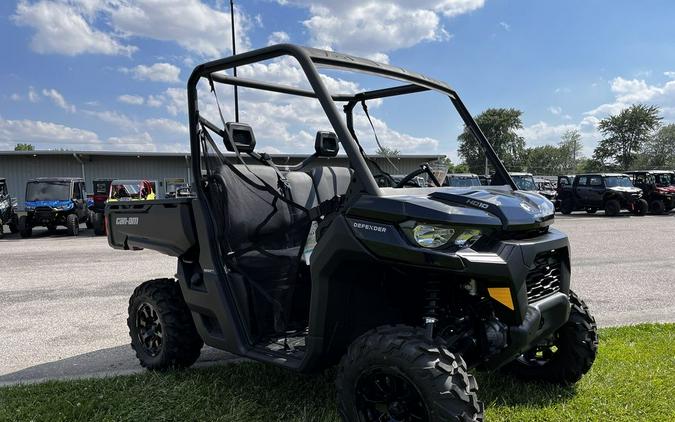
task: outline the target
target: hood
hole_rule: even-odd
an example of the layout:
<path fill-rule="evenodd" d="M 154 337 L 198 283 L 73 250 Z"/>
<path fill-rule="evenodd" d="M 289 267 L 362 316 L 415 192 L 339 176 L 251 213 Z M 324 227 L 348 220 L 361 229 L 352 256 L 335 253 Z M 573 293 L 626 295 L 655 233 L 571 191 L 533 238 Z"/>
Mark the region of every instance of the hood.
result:
<path fill-rule="evenodd" d="M 481 186 L 461 188 L 444 187 L 440 188 L 418 188 L 402 189 L 388 188 L 382 189 L 384 196 L 362 196 L 348 210 L 349 215 L 381 221 L 389 221 L 398 223 L 408 220 L 428 221 L 471 226 L 491 226 L 509 231 L 520 230 L 530 230 L 549 226 L 554 220 L 554 206 L 548 199 L 536 193 L 513 190 L 505 186 Z"/>
<path fill-rule="evenodd" d="M 629 194 L 637 193 L 641 193 L 642 189 L 635 187 L 629 187 L 615 186 L 617 187 L 613 187 L 607 188 L 610 190 L 621 193 L 631 193 Z"/>
<path fill-rule="evenodd" d="M 662 187 L 657 187 L 657 191 L 665 193 L 675 193 L 675 185 L 670 185 L 672 186 Z"/>
<path fill-rule="evenodd" d="M 54 200 L 46 201 L 26 201 L 24 206 L 28 209 L 33 209 L 39 207 L 62 208 L 66 209 L 72 207 L 74 203 L 70 200 Z"/>

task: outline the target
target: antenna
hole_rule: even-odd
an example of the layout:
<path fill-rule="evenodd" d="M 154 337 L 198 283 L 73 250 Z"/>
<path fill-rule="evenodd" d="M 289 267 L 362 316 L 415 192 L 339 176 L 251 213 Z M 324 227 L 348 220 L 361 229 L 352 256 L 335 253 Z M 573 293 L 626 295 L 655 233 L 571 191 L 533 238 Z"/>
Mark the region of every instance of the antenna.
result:
<path fill-rule="evenodd" d="M 233 0 L 230 0 L 231 24 L 232 46 L 232 54 L 236 56 L 235 30 L 234 9 Z M 234 94 L 235 120 L 237 122 L 239 122 L 239 117 L 238 94 L 238 86 L 233 84 Z M 237 68 L 233 66 L 233 75 L 236 79 L 237 75 Z"/>

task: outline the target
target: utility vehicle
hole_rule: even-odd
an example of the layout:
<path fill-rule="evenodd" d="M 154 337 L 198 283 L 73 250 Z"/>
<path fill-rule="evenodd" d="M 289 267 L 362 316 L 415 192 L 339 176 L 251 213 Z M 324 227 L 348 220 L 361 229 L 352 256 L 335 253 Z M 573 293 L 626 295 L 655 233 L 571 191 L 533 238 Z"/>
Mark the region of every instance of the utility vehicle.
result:
<path fill-rule="evenodd" d="M 67 177 L 42 177 L 28 181 L 26 186 L 25 205 L 26 215 L 22 215 L 19 220 L 19 229 L 21 237 L 31 237 L 33 227 L 44 226 L 51 232 L 55 231 L 57 226 L 66 226 L 70 235 L 78 236 L 81 223 L 86 223 L 89 228 L 90 223 L 89 219 L 90 213 L 85 191 L 85 184 L 83 178 Z"/>
<path fill-rule="evenodd" d="M 108 198 L 111 182 L 112 184 L 113 179 L 95 179 L 92 181 L 93 191 L 92 199 L 94 204 L 90 208 L 92 212 L 90 215 L 91 224 L 96 236 L 105 235 L 104 218 L 105 204 Z"/>
<path fill-rule="evenodd" d="M 557 194 L 556 190 L 553 185 L 553 184 L 550 180 L 542 178 L 536 178 L 534 180 L 536 187 L 538 193 L 543 196 L 550 200 L 550 201 L 555 203 L 557 198 Z"/>
<path fill-rule="evenodd" d="M 649 203 L 649 211 L 653 214 L 663 214 L 675 208 L 675 173 L 671 171 L 655 170 L 646 171 L 634 171 L 626 172 L 630 177 L 634 185 L 642 190 L 644 199 Z"/>
<path fill-rule="evenodd" d="M 634 186 L 627 174 L 609 173 L 577 174 L 570 185 L 564 186 L 559 195 L 560 201 L 560 211 L 564 214 L 569 214 L 577 210 L 584 210 L 590 214 L 594 214 L 599 209 L 604 209 L 606 216 L 618 216 L 622 208 L 626 209 L 639 216 L 646 215 L 648 208 L 648 204 L 642 197 L 642 190 Z"/>
<path fill-rule="evenodd" d="M 479 178 L 476 174 L 466 173 L 455 173 L 446 175 L 445 180 L 442 186 L 459 187 L 463 187 L 482 186 L 481 182 Z"/>
<path fill-rule="evenodd" d="M 444 83 L 404 69 L 338 53 L 284 44 L 255 50 L 196 66 L 187 85 L 193 191 L 197 197 L 106 203 L 109 245 L 121 249 L 149 248 L 177 257 L 177 278 L 152 280 L 141 284 L 130 297 L 128 322 L 132 346 L 142 366 L 153 369 L 190 366 L 199 356 L 203 343 L 252 359 L 300 371 L 315 371 L 338 364 L 336 381 L 340 414 L 347 421 L 414 421 L 483 420 L 483 409 L 470 368 L 501 368 L 523 378 L 565 384 L 575 383 L 590 369 L 597 351 L 596 323 L 583 301 L 571 291 L 568 236 L 551 227 L 555 213 L 552 204 L 538 194 L 520 191 L 456 92 Z M 458 188 L 441 187 L 407 188 L 379 188 L 375 179 L 385 174 L 366 154 L 354 126 L 353 111 L 360 104 L 367 116 L 367 103 L 424 91 L 442 101 L 449 100 L 486 153 L 501 186 Z M 331 127 L 317 128 L 314 154 L 298 166 L 276 165 L 267 155 L 257 153 L 253 127 L 242 123 L 224 121 L 217 95 L 225 84 L 317 100 Z M 289 66 L 288 56 L 295 60 L 310 89 L 232 76 L 225 70 L 286 56 L 274 65 Z M 319 70 L 327 66 L 345 74 L 366 73 L 398 82 L 393 86 L 355 92 L 329 92 Z M 341 145 L 349 158 L 349 167 L 316 166 L 318 156 L 335 157 Z M 219 143 L 236 156 L 232 160 L 220 152 Z M 259 163 L 246 165 L 243 153 Z M 207 119 L 209 109 L 219 122 Z"/>
<path fill-rule="evenodd" d="M 0 238 L 4 237 L 4 224 L 8 225 L 10 232 L 14 234 L 18 232 L 18 217 L 16 213 L 16 208 L 17 204 L 15 199 L 11 197 L 8 191 L 6 180 L 5 178 L 0 178 Z"/>

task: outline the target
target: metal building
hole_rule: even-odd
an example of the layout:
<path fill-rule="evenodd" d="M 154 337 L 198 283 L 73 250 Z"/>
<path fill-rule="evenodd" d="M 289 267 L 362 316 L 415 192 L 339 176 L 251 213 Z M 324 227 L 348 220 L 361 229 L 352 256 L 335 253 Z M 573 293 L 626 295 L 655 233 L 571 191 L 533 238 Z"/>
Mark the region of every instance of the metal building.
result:
<path fill-rule="evenodd" d="M 99 178 L 124 179 L 145 179 L 158 181 L 158 193 L 161 198 L 166 192 L 167 183 L 178 182 L 191 183 L 190 153 L 147 153 L 125 152 L 75 151 L 0 151 L 0 177 L 6 177 L 10 194 L 19 200 L 19 209 L 23 209 L 26 182 L 30 179 L 38 177 L 81 177 L 85 179 L 87 192 L 93 192 L 92 180 Z M 420 164 L 433 161 L 446 156 L 440 155 L 401 155 L 389 158 L 397 168 L 394 168 L 384 156 L 371 156 L 383 170 L 393 174 L 406 174 L 418 168 Z M 281 165 L 292 165 L 300 163 L 308 155 L 296 154 L 272 154 L 273 161 Z M 334 158 L 322 158 L 315 161 L 313 166 L 348 166 L 347 156 L 338 156 Z"/>

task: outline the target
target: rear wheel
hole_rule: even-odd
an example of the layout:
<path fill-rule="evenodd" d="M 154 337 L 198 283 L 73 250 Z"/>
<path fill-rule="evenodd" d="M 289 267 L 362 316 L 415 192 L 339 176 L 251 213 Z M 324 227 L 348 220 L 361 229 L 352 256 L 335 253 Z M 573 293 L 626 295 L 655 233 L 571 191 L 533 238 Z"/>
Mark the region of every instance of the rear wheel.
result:
<path fill-rule="evenodd" d="M 649 205 L 646 200 L 642 199 L 640 199 L 634 204 L 634 208 L 633 213 L 638 216 L 642 216 L 646 215 L 649 209 Z"/>
<path fill-rule="evenodd" d="M 127 322 L 130 331 L 131 345 L 141 365 L 146 368 L 160 370 L 177 367 L 189 367 L 198 359 L 203 343 L 197 332 L 190 312 L 184 300 L 178 283 L 171 279 L 157 279 L 145 282 L 136 288 L 129 301 L 129 314 Z"/>
<path fill-rule="evenodd" d="M 15 213 L 10 220 L 8 224 L 9 229 L 12 234 L 15 234 L 19 232 L 18 221 L 18 217 Z"/>
<path fill-rule="evenodd" d="M 19 218 L 18 226 L 20 235 L 23 238 L 27 238 L 31 236 L 32 234 L 32 227 L 30 221 L 29 221 L 27 216 L 24 215 Z"/>
<path fill-rule="evenodd" d="M 69 214 L 67 217 L 66 222 L 66 226 L 68 230 L 68 233 L 73 236 L 78 236 L 79 234 L 79 220 L 77 215 L 75 214 Z"/>
<path fill-rule="evenodd" d="M 659 215 L 665 213 L 666 209 L 666 208 L 665 204 L 663 200 L 653 200 L 650 204 L 650 213 Z"/>
<path fill-rule="evenodd" d="M 589 371 L 596 357 L 598 345 L 597 325 L 587 306 L 574 292 L 570 291 L 571 312 L 567 323 L 560 328 L 547 343 L 539 345 L 524 353 L 504 368 L 519 378 L 531 381 L 541 380 L 553 383 L 567 385 L 575 383 L 580 380 L 583 375 Z"/>
<path fill-rule="evenodd" d="M 105 233 L 104 222 L 104 218 L 102 213 L 93 213 L 92 216 L 92 223 L 95 235 L 99 236 L 107 234 Z"/>
<path fill-rule="evenodd" d="M 563 199 L 560 206 L 560 210 L 562 214 L 568 215 L 572 213 L 573 209 L 573 204 L 571 199 L 567 198 L 566 198 L 564 199 Z"/>
<path fill-rule="evenodd" d="M 87 229 L 91 229 L 94 227 L 93 224 L 92 218 L 95 213 L 93 211 L 89 211 L 87 216 L 86 225 Z"/>
<path fill-rule="evenodd" d="M 354 341 L 340 362 L 336 382 L 340 412 L 344 421 L 431 421 L 483 421 L 483 405 L 477 399 L 477 384 L 475 379 L 468 371 L 465 363 L 461 356 L 450 353 L 446 348 L 427 339 L 422 329 L 399 325 L 380 327 L 366 333 Z"/>
<path fill-rule="evenodd" d="M 619 215 L 621 207 L 619 201 L 614 199 L 611 199 L 606 201 L 605 206 L 605 214 L 608 216 L 615 216 Z"/>

